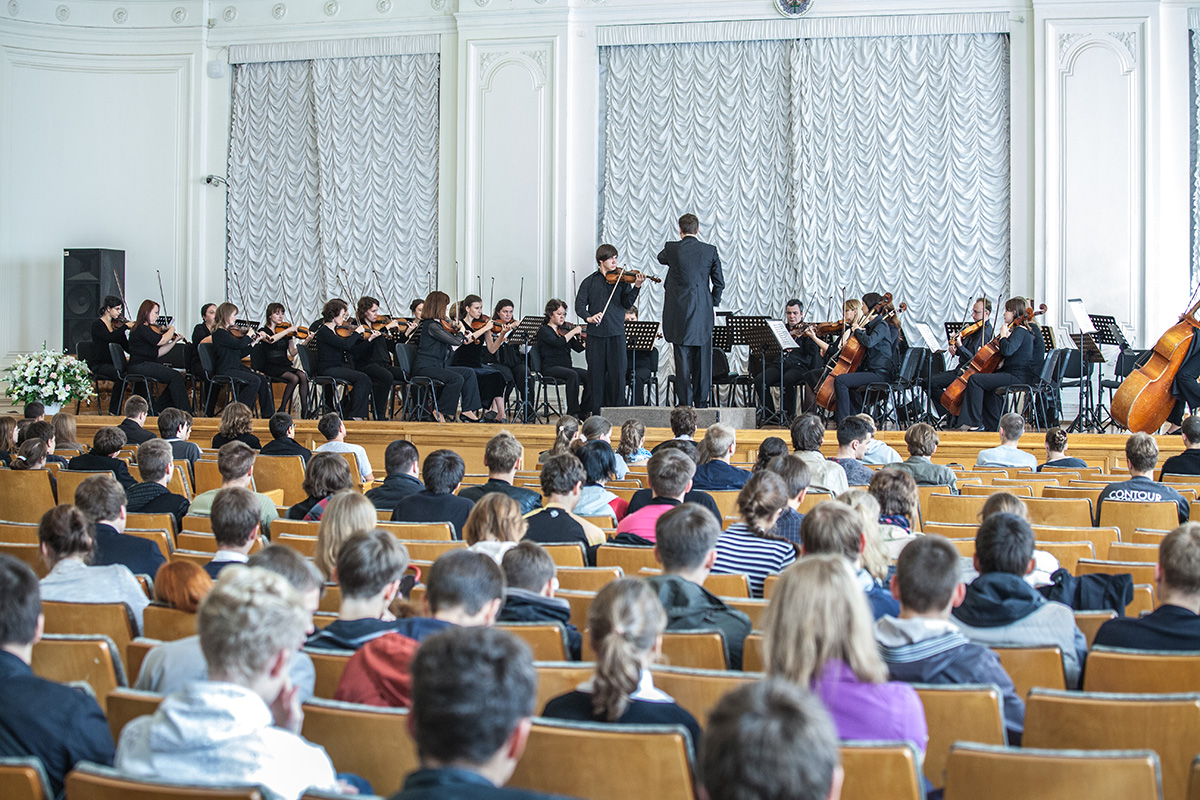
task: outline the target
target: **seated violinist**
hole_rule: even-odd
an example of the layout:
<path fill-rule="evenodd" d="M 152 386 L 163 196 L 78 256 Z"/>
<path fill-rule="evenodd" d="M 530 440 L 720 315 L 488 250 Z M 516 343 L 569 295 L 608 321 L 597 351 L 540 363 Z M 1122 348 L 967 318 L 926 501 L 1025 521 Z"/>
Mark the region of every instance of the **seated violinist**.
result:
<path fill-rule="evenodd" d="M 129 375 L 142 375 L 167 387 L 155 403 L 154 408 L 174 407 L 191 413 L 192 408 L 186 389 L 186 383 L 182 374 L 162 362 L 163 357 L 183 340 L 172 325 L 159 326 L 159 304 L 147 299 L 141 303 L 134 325 L 129 335 Z"/>
<path fill-rule="evenodd" d="M 793 298 L 785 303 L 785 324 L 796 339 L 797 347 L 786 352 L 783 358 L 781 396 L 783 408 L 788 419 L 795 415 L 797 387 L 804 382 L 806 375 L 821 368 L 821 352 L 816 343 L 821 340 L 805 334 L 810 330 L 804 324 L 804 306 L 800 300 Z M 781 373 L 780 358 L 776 357 L 765 359 L 765 363 L 753 378 L 756 391 L 761 391 L 765 385 L 766 391 L 760 402 L 769 414 L 774 413 L 775 409 L 771 388 L 780 385 Z"/>
<path fill-rule="evenodd" d="M 484 363 L 484 354 L 495 354 L 500 348 L 505 338 L 515 325 L 505 325 L 498 336 L 493 330 L 492 320 L 483 315 L 482 297 L 471 293 L 458 304 L 462 326 L 460 332 L 464 338 L 464 343 L 453 354 L 451 361 L 452 366 L 470 368 L 475 372 L 480 394 L 482 406 L 489 409 L 487 418 L 504 421 L 504 398 L 506 381 L 504 376 L 498 369 Z"/>
<path fill-rule="evenodd" d="M 542 363 L 541 374 L 564 381 L 569 415 L 579 417 L 581 408 L 590 410 L 592 406 L 592 386 L 589 372 L 585 369 L 573 366 L 571 353 L 584 351 L 583 327 L 577 324 L 572 326 L 566 323 L 567 304 L 562 299 L 551 299 L 545 306 L 544 323 L 538 331 L 537 344 Z M 578 396 L 581 384 L 583 388 L 582 404 Z"/>
<path fill-rule="evenodd" d="M 388 319 L 385 323 L 379 313 L 379 301 L 372 297 L 363 295 L 356 305 L 356 317 L 364 327 L 364 336 L 356 341 L 351 350 L 351 355 L 356 368 L 370 377 L 372 385 L 373 410 L 376 421 L 386 419 L 389 396 L 394 381 L 403 381 L 405 377 L 403 370 L 393 364 L 393 351 L 403 324 L 400 319 Z"/>
<path fill-rule="evenodd" d="M 367 374 L 354 368 L 350 355 L 351 349 L 363 336 L 366 329 L 362 326 L 349 324 L 348 303 L 340 298 L 335 298 L 326 302 L 322 310 L 322 324 L 316 327 L 314 335 L 317 351 L 316 375 L 331 377 L 348 382 L 351 388 L 345 403 L 348 407 L 346 417 L 350 419 L 367 419 L 371 393 L 371 379 Z"/>
<path fill-rule="evenodd" d="M 495 351 L 485 347 L 481 353 L 481 363 L 497 370 L 505 380 L 504 396 L 503 401 L 507 403 L 508 398 L 515 387 L 519 397 L 524 398 L 525 386 L 525 364 L 520 345 L 510 343 L 509 338 L 521 321 L 515 318 L 513 300 L 504 297 L 496 303 L 493 312 L 493 322 L 500 324 L 500 332 L 496 333 L 493 327 L 493 333 L 499 344 Z"/>
<path fill-rule="evenodd" d="M 865 294 L 861 301 L 852 298 L 844 303 L 844 318 L 846 329 L 841 342 L 841 349 L 844 355 L 847 346 L 864 348 L 864 353 L 856 371 L 839 374 L 834 378 L 833 387 L 836 401 L 835 420 L 839 424 L 843 418 L 862 410 L 852 407 L 850 391 L 873 383 L 883 383 L 892 380 L 896 365 L 899 324 L 895 314 L 888 314 L 883 309 L 884 298 L 876 292 Z M 856 343 L 850 346 L 851 339 Z"/>
<path fill-rule="evenodd" d="M 130 322 L 124 320 L 124 303 L 120 297 L 110 295 L 103 298 L 99 318 L 93 322 L 91 330 L 91 341 L 97 344 L 95 360 L 87 360 L 89 370 L 102 379 L 120 383 L 109 352 L 109 344 L 118 344 L 124 351 L 129 349 L 128 337 Z M 120 391 L 112 391 L 109 407 L 109 414 L 114 416 L 120 414 Z"/>
<path fill-rule="evenodd" d="M 436 422 L 452 421 L 461 399 L 461 421 L 479 422 L 480 399 L 478 382 L 474 371 L 467 367 L 450 365 L 451 353 L 466 341 L 459 331 L 459 324 L 449 318 L 449 295 L 435 290 L 426 297 L 422 309 L 422 317 L 417 330 L 418 344 L 412 372 L 414 376 L 427 377 L 444 384 L 437 398 Z"/>
<path fill-rule="evenodd" d="M 1000 367 L 993 373 L 982 372 L 969 376 L 959 417 L 960 430 L 996 430 L 1004 400 L 994 393 L 997 388 L 1018 383 L 1032 384 L 1038 377 L 1036 370 L 1043 347 L 1041 337 L 1034 335 L 1029 326 L 1027 314 L 1028 306 L 1024 298 L 1014 297 L 1005 302 L 1004 321 L 996 337 L 1001 361 Z"/>
<path fill-rule="evenodd" d="M 269 380 L 262 375 L 244 366 L 242 360 L 256 344 L 268 337 L 265 330 L 250 332 L 244 329 L 236 330 L 234 325 L 239 309 L 234 303 L 225 302 L 218 306 L 211 341 L 213 346 L 214 376 L 226 376 L 232 378 L 237 389 L 236 400 L 253 410 L 255 397 L 259 398 L 260 416 L 267 419 L 274 413 L 273 398 Z"/>
<path fill-rule="evenodd" d="M 303 417 L 308 418 L 311 413 L 309 405 L 309 383 L 307 374 L 293 363 L 297 354 L 297 336 L 303 334 L 296 324 L 285 322 L 286 308 L 280 303 L 270 303 L 266 310 L 266 328 L 269 335 L 261 345 L 265 355 L 262 371 L 264 375 L 287 382 L 281 400 L 280 409 L 288 407 L 298 388 Z"/>
<path fill-rule="evenodd" d="M 958 376 L 964 372 L 981 346 L 992 339 L 993 329 L 989 317 L 992 311 L 992 304 L 988 298 L 980 297 L 973 304 L 971 314 L 971 324 L 963 331 L 969 331 L 966 336 L 956 335 L 948 344 L 948 353 L 950 357 L 957 357 L 956 367 L 931 375 L 929 386 L 929 394 L 938 413 L 943 416 L 948 413 L 941 403 L 942 395 Z"/>

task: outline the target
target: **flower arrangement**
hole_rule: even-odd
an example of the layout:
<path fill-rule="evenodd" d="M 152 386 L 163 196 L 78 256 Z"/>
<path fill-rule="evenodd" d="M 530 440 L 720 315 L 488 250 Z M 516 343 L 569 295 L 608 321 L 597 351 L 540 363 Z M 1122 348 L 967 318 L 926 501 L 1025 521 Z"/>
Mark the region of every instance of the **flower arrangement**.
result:
<path fill-rule="evenodd" d="M 62 405 L 73 399 L 86 400 L 92 397 L 94 393 L 87 366 L 72 356 L 49 350 L 45 342 L 41 351 L 18 356 L 11 366 L 6 370 L 7 396 L 22 404 L 35 401 L 48 405 Z"/>

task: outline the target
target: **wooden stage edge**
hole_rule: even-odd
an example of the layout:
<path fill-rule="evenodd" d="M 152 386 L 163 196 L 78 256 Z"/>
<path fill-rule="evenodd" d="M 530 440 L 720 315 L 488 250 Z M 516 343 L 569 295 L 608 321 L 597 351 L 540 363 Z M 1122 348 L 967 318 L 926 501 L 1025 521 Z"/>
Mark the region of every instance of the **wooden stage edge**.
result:
<path fill-rule="evenodd" d="M 384 449 L 394 439 L 407 439 L 414 443 L 423 457 L 435 449 L 446 448 L 454 450 L 463 457 L 469 474 L 484 473 L 483 452 L 487 440 L 501 430 L 508 430 L 520 440 L 526 449 L 525 466 L 533 469 L 538 453 L 552 446 L 555 429 L 550 425 L 389 422 L 360 421 L 347 423 L 348 440 L 366 447 L 377 477 L 382 479 Z M 1123 467 L 1126 434 L 1072 434 L 1069 439 L 1069 454 L 1110 470 Z M 973 464 L 977 451 L 998 445 L 998 433 L 941 432 L 939 448 L 933 460 L 940 463 Z M 784 428 L 738 430 L 737 461 L 749 461 L 764 439 L 774 436 L 782 438 L 790 444 L 790 435 Z M 119 424 L 121 417 L 83 414 L 77 417 L 80 442 L 88 445 L 98 427 Z M 217 418 L 196 418 L 191 440 L 207 449 L 220 424 Z M 296 440 L 310 449 L 325 441 L 317 430 L 316 420 L 297 420 Z M 1044 460 L 1044 432 L 1029 430 L 1021 440 L 1021 448 Z M 1162 459 L 1183 450 L 1180 436 L 1156 436 Z M 902 431 L 881 431 L 876 436 L 907 457 Z M 669 428 L 648 428 L 645 446 L 650 447 L 672 437 Z M 266 419 L 254 419 L 253 433 L 264 443 L 270 440 Z M 832 456 L 837 448 L 835 432 L 826 431 L 822 452 Z M 618 440 L 621 420 L 613 419 L 615 444 Z M 149 418 L 146 424 L 147 429 L 157 433 L 156 418 Z M 697 432 L 697 439 L 703 436 L 702 429 Z"/>

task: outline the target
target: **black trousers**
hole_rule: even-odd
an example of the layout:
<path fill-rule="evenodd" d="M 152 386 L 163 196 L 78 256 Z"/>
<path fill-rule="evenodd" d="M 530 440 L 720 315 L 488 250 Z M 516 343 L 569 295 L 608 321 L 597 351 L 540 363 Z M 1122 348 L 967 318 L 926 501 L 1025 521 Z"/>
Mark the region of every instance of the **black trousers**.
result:
<path fill-rule="evenodd" d="M 387 408 L 392 382 L 405 380 L 403 370 L 397 367 L 376 363 L 361 366 L 361 371 L 369 376 L 372 384 L 373 408 L 376 420 L 383 420 L 387 418 Z"/>
<path fill-rule="evenodd" d="M 941 405 L 941 397 L 946 390 L 955 380 L 962 370 L 952 370 L 933 374 L 930 379 L 928 390 L 934 408 L 939 415 L 945 415 L 949 412 Z"/>
<path fill-rule="evenodd" d="M 136 365 L 131 365 L 128 370 L 129 374 L 146 376 L 153 380 L 165 385 L 165 389 L 156 402 L 155 407 L 156 412 L 166 407 L 173 407 L 191 413 L 192 407 L 186 391 L 186 381 L 182 374 L 174 369 L 165 365 L 154 362 L 143 362 Z"/>
<path fill-rule="evenodd" d="M 675 365 L 675 383 L 679 405 L 708 408 L 712 379 L 712 358 L 711 345 L 694 346 L 673 344 L 673 354 Z"/>
<path fill-rule="evenodd" d="M 476 412 L 482 407 L 477 380 L 474 370 L 469 367 L 448 366 L 423 368 L 419 371 L 414 371 L 414 375 L 431 378 L 444 384 L 437 400 L 437 406 L 440 413 L 447 418 L 453 416 L 460 403 L 464 412 Z"/>
<path fill-rule="evenodd" d="M 959 420 L 960 424 L 992 430 L 998 429 L 1003 403 L 1003 399 L 995 394 L 996 389 L 1020 382 L 1015 375 L 1000 372 L 974 374 L 968 381 Z"/>
<path fill-rule="evenodd" d="M 1195 410 L 1200 408 L 1200 385 L 1197 381 L 1200 376 L 1200 354 L 1195 354 L 1181 365 L 1176 374 L 1175 382 L 1173 387 L 1178 394 L 1178 399 L 1167 420 L 1172 424 L 1177 425 L 1181 423 L 1186 406 Z"/>
<path fill-rule="evenodd" d="M 851 390 L 873 383 L 883 383 L 887 381 L 885 377 L 873 372 L 856 372 L 836 376 L 834 380 L 834 389 L 836 402 L 835 413 L 835 421 L 839 423 L 848 416 L 862 411 L 862 400 L 858 397 L 857 402 L 853 402 L 851 396 Z"/>
<path fill-rule="evenodd" d="M 267 365 L 262 371 L 266 376 L 287 382 L 281 399 L 280 410 L 287 407 L 297 390 L 299 391 L 301 410 L 301 416 L 307 419 L 310 415 L 310 405 L 309 382 L 307 374 L 302 370 L 291 366 Z"/>
<path fill-rule="evenodd" d="M 237 401 L 246 405 L 253 411 L 255 400 L 257 396 L 261 418 L 268 419 L 274 412 L 273 398 L 269 380 L 258 373 L 245 368 L 235 368 L 223 373 L 242 383 L 235 384 Z"/>
<path fill-rule="evenodd" d="M 574 367 L 551 366 L 542 368 L 542 374 L 548 377 L 552 377 L 564 381 L 564 387 L 567 400 L 567 413 L 577 417 L 581 416 L 581 408 L 590 411 L 593 401 L 593 390 L 590 373 L 585 369 Z M 579 397 L 579 391 L 581 384 L 583 388 L 582 402 Z"/>
<path fill-rule="evenodd" d="M 368 415 L 372 387 L 370 378 L 366 373 L 343 366 L 327 368 L 322 374 L 331 377 L 348 382 L 351 387 L 346 400 L 349 410 L 345 413 L 349 418 L 366 419 Z"/>
<path fill-rule="evenodd" d="M 485 365 L 500 373 L 505 382 L 504 391 L 504 398 L 506 403 L 514 388 L 518 393 L 518 397 L 524 398 L 525 388 L 525 368 L 523 363 L 516 364 L 511 367 L 500 363 L 493 363 Z"/>
<path fill-rule="evenodd" d="M 599 414 L 602 406 L 616 407 L 625 405 L 625 378 L 627 366 L 627 351 L 626 338 L 623 331 L 620 335 L 608 337 L 589 336 L 585 351 L 585 355 L 592 388 L 592 407 L 585 409 L 594 414 Z"/>
<path fill-rule="evenodd" d="M 803 383 L 808 371 L 797 365 L 790 365 L 785 363 L 782 373 L 782 404 L 789 417 L 795 413 L 797 392 L 798 386 Z M 766 365 L 762 372 L 754 378 L 756 392 L 762 389 L 765 381 L 766 392 L 763 401 L 765 409 L 769 412 L 774 412 L 775 408 L 773 397 L 770 388 L 780 385 L 780 365 L 777 361 Z"/>

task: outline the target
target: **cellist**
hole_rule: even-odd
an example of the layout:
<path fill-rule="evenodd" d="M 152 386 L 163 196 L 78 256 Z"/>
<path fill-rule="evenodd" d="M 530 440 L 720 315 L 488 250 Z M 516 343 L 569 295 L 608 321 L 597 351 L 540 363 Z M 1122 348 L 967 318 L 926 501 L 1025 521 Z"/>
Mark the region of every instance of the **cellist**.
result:
<path fill-rule="evenodd" d="M 894 377 L 899 338 L 899 324 L 892 314 L 872 313 L 884 300 L 883 296 L 873 291 L 864 295 L 857 308 L 852 308 L 852 301 L 847 301 L 846 324 L 849 331 L 867 349 L 857 371 L 836 376 L 834 380 L 834 391 L 836 400 L 835 421 L 839 423 L 846 417 L 862 409 L 852 409 L 850 392 L 854 389 L 873 383 L 889 383 Z"/>
<path fill-rule="evenodd" d="M 1042 351 L 1042 345 L 1029 326 L 1026 317 L 1028 306 L 1024 298 L 1014 297 L 1005 302 L 1004 322 L 997 335 L 999 350 L 1003 361 L 997 372 L 973 374 L 968 380 L 959 419 L 959 430 L 997 430 L 1003 400 L 994 393 L 997 388 L 1019 383 L 1029 384 L 1037 380 L 1036 367 L 1037 357 Z"/>
<path fill-rule="evenodd" d="M 978 329 L 964 337 L 957 335 L 948 344 L 948 352 L 951 357 L 957 356 L 958 362 L 956 367 L 943 372 L 936 373 L 930 377 L 929 393 L 935 408 L 939 415 L 946 416 L 948 412 L 940 403 L 942 394 L 967 367 L 981 346 L 992 339 L 994 331 L 989 317 L 992 311 L 992 305 L 989 298 L 981 297 L 974 302 L 971 312 L 971 326 L 980 325 Z"/>

